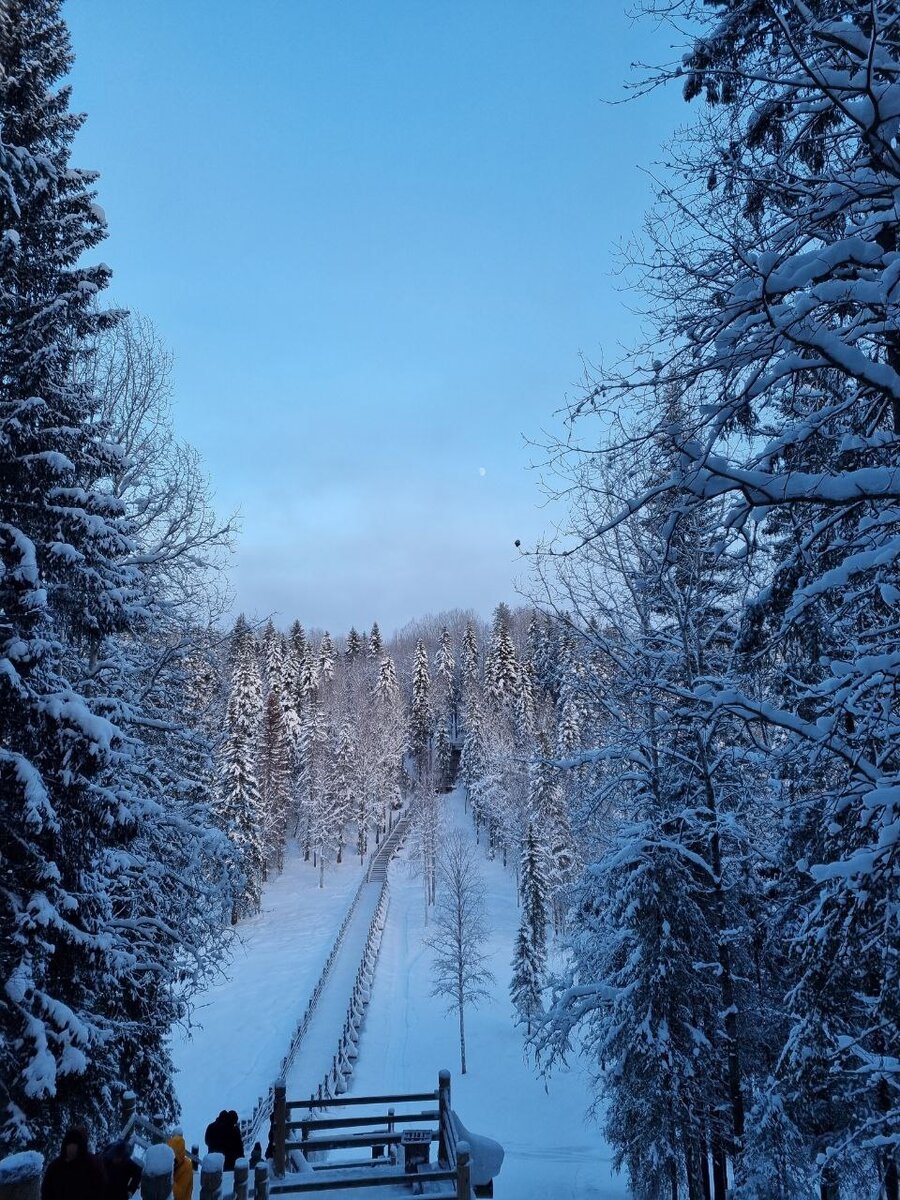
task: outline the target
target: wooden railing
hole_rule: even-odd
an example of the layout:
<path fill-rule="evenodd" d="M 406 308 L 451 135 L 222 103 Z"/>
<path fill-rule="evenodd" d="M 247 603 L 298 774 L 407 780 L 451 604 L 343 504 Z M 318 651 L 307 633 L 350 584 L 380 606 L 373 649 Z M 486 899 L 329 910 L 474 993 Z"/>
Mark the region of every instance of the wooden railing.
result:
<path fill-rule="evenodd" d="M 437 1091 L 357 1097 L 339 1096 L 328 1100 L 328 1114 L 323 1116 L 320 1099 L 288 1100 L 283 1082 L 276 1085 L 273 1135 L 274 1179 L 270 1185 L 270 1195 L 296 1195 L 348 1188 L 380 1188 L 401 1184 L 448 1183 L 453 1188 L 445 1194 L 459 1200 L 471 1200 L 469 1144 L 457 1139 L 450 1100 L 450 1072 L 440 1071 Z M 438 1144 L 437 1163 L 418 1170 L 397 1169 L 397 1147 L 403 1145 L 405 1125 L 432 1125 L 429 1141 Z M 314 1163 L 305 1175 L 288 1176 L 289 1152 L 300 1151 L 305 1157 L 324 1151 L 372 1150 L 377 1147 L 390 1154 L 390 1158 Z M 428 1103 L 433 1107 L 400 1113 L 392 1106 Z M 349 1108 L 378 1107 L 379 1111 L 347 1116 Z M 290 1136 L 299 1131 L 299 1138 Z"/>

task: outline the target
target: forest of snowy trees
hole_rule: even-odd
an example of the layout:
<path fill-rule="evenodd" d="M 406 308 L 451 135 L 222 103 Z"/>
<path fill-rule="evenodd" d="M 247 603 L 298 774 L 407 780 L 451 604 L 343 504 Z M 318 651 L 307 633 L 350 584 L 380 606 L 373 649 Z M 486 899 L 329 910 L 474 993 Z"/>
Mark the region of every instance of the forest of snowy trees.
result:
<path fill-rule="evenodd" d="M 106 230 L 92 175 L 68 161 L 78 126 L 64 81 L 72 58 L 58 0 L 20 0 L 0 7 L 0 1149 L 49 1146 L 72 1123 L 110 1134 L 126 1087 L 164 1120 L 176 1119 L 168 1031 L 190 1019 L 192 997 L 224 967 L 233 925 L 259 911 L 265 880 L 281 872 L 290 844 L 313 866 L 319 888 L 350 857 L 365 861 L 405 803 L 435 945 L 449 866 L 441 854 L 441 796 L 459 780 L 483 851 L 509 868 L 521 901 L 509 996 L 537 1069 L 551 1071 L 577 1053 L 590 1064 L 597 1117 L 638 1200 L 900 1199 L 900 761 L 898 755 L 900 448 L 900 13 L 873 0 L 641 0 L 647 14 L 693 30 L 685 57 L 645 82 L 682 86 L 693 122 L 671 147 L 656 207 L 630 260 L 646 310 L 647 340 L 618 365 L 592 371 L 547 462 L 569 520 L 535 555 L 531 603 L 497 607 L 490 621 L 453 609 L 383 637 L 378 624 L 341 634 L 230 616 L 224 568 L 235 526 L 216 517 L 197 453 L 173 433 L 169 356 L 147 320 L 102 306 L 110 269 L 92 260 Z"/>

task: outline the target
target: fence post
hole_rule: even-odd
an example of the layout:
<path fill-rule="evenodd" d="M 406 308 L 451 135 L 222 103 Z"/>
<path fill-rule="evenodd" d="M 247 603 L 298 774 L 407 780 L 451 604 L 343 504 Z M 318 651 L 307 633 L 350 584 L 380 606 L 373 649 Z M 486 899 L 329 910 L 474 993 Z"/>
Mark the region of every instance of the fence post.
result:
<path fill-rule="evenodd" d="M 43 1168 L 43 1156 L 37 1152 L 23 1152 L 0 1159 L 0 1200 L 39 1200 Z"/>
<path fill-rule="evenodd" d="M 438 1094 L 439 1110 L 439 1148 L 438 1153 L 439 1161 L 449 1162 L 448 1128 L 450 1116 L 451 1098 L 451 1075 L 449 1070 L 444 1069 L 439 1072 Z"/>
<path fill-rule="evenodd" d="M 209 1153 L 204 1158 L 201 1165 L 201 1175 L 200 1200 L 221 1200 L 222 1194 L 222 1179 L 224 1164 L 224 1156 L 220 1153 Z"/>
<path fill-rule="evenodd" d="M 248 1200 L 248 1187 L 249 1165 L 247 1159 L 243 1158 L 238 1158 L 235 1163 L 233 1177 L 233 1200 Z"/>
<path fill-rule="evenodd" d="M 269 1179 L 267 1162 L 264 1160 L 256 1164 L 254 1172 L 254 1200 L 268 1200 L 269 1190 Z"/>
<path fill-rule="evenodd" d="M 462 1140 L 457 1145 L 457 1200 L 470 1200 L 471 1196 L 470 1183 L 470 1152 L 468 1142 Z"/>
<path fill-rule="evenodd" d="M 130 1135 L 134 1124 L 136 1113 L 137 1095 L 131 1091 L 125 1091 L 121 1098 L 121 1137 L 125 1140 L 130 1140 Z"/>
<path fill-rule="evenodd" d="M 274 1170 L 277 1178 L 281 1178 L 285 1175 L 286 1165 L 287 1116 L 286 1097 L 286 1084 L 284 1080 L 280 1080 L 275 1084 L 274 1093 L 274 1128 L 273 1132 L 274 1164 Z"/>
<path fill-rule="evenodd" d="M 162 1143 L 150 1147 L 145 1154 L 144 1167 L 141 1179 L 141 1200 L 168 1200 L 172 1192 L 174 1161 L 174 1153 L 168 1145 Z"/>

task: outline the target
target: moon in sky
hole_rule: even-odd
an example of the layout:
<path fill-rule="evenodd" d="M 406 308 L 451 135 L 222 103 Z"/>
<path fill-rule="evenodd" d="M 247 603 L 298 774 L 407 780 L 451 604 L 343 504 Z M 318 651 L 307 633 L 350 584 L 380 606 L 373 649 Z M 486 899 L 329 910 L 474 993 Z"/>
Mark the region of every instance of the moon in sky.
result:
<path fill-rule="evenodd" d="M 487 473 L 485 466 L 478 467 L 478 473 L 480 477 L 485 477 Z"/>

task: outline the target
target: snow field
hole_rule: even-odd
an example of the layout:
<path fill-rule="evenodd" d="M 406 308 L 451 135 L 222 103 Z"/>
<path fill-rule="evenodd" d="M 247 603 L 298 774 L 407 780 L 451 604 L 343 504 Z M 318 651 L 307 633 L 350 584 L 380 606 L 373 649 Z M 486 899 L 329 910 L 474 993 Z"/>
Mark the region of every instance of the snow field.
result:
<path fill-rule="evenodd" d="M 452 1071 L 452 1103 L 463 1123 L 474 1133 L 496 1138 L 505 1149 L 505 1160 L 496 1184 L 496 1195 L 514 1200 L 624 1200 L 629 1194 L 624 1181 L 611 1173 L 611 1156 L 597 1129 L 584 1121 L 591 1094 L 580 1063 L 553 1074 L 546 1088 L 525 1058 L 521 1031 L 515 1027 L 508 992 L 513 943 L 519 920 L 514 875 L 476 845 L 470 819 L 459 791 L 445 797 L 445 826 L 462 829 L 470 837 L 486 886 L 490 964 L 496 980 L 490 1001 L 466 1012 L 468 1074 L 460 1076 L 457 1020 L 431 992 L 430 952 L 422 943 L 426 931 L 422 884 L 403 851 L 390 868 L 391 899 L 369 1007 L 364 1021 L 350 1095 L 435 1089 L 440 1068 Z M 202 1144 L 203 1130 L 222 1108 L 235 1108 L 245 1116 L 272 1082 L 363 874 L 354 859 L 327 874 L 325 889 L 318 889 L 316 871 L 291 847 L 283 874 L 266 886 L 261 914 L 238 925 L 239 941 L 223 981 L 199 997 L 192 1038 L 179 1031 L 172 1042 L 186 1141 Z M 379 886 L 372 884 L 372 904 L 363 896 L 289 1077 L 289 1095 L 308 1095 L 331 1063 Z"/>
<path fill-rule="evenodd" d="M 487 947 L 496 981 L 490 1002 L 466 1011 L 467 1076 L 460 1076 L 457 1017 L 446 1012 L 444 998 L 431 996 L 430 952 L 422 943 L 425 927 L 422 883 L 403 853 L 392 863 L 390 909 L 349 1094 L 427 1090 L 436 1086 L 440 1068 L 452 1071 L 452 1105 L 468 1130 L 497 1139 L 505 1149 L 505 1159 L 494 1188 L 498 1200 L 622 1200 L 630 1195 L 625 1181 L 612 1173 L 611 1153 L 596 1128 L 584 1121 L 590 1098 L 586 1074 L 578 1062 L 552 1076 L 547 1087 L 524 1058 L 522 1032 L 513 1025 L 513 1009 L 508 993 L 513 945 L 519 921 L 514 875 L 498 861 L 490 862 L 475 842 L 471 821 L 459 792 L 446 796 L 445 825 L 467 831 L 485 880 L 488 923 L 493 932 Z"/>
<path fill-rule="evenodd" d="M 292 843 L 288 846 L 284 872 L 265 886 L 261 913 L 238 924 L 233 959 L 223 966 L 224 979 L 197 998 L 193 1032 L 175 1029 L 170 1042 L 186 1143 L 198 1143 L 202 1151 L 205 1127 L 223 1109 L 236 1109 L 242 1117 L 250 1114 L 258 1099 L 274 1083 L 292 1035 L 314 989 L 344 917 L 365 871 L 352 855 L 341 865 L 328 868 L 323 889 L 318 888 L 318 873 Z M 339 971 L 343 950 L 333 968 Z"/>

